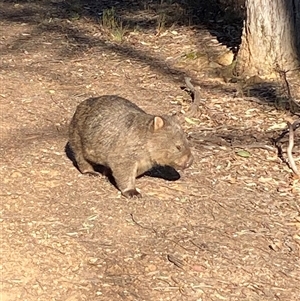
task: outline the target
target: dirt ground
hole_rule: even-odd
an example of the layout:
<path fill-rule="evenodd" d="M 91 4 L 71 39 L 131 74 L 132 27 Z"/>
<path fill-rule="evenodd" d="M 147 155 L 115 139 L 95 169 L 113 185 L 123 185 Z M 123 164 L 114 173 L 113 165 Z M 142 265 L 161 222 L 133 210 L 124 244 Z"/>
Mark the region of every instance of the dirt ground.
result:
<path fill-rule="evenodd" d="M 87 2 L 74 1 L 72 7 L 65 1 L 2 1 L 0 5 L 1 57 L 0 82 L 1 128 L 0 152 L 1 202 L 1 284 L 0 301 L 21 301 L 144 300 L 233 300 L 300 300 L 300 200 L 299 183 L 292 178 L 291 170 L 279 157 L 271 142 L 285 126 L 287 120 L 292 118 L 288 112 L 276 110 L 272 105 L 257 103 L 237 95 L 235 85 L 211 75 L 211 66 L 203 53 L 215 53 L 225 50 L 206 27 L 183 26 L 177 21 L 170 27 L 157 21 L 158 13 L 154 6 L 127 1 L 126 16 L 134 22 L 140 23 L 139 27 L 127 29 L 122 42 L 115 40 L 119 37 L 96 21 L 97 9 L 92 9 Z M 102 94 L 118 94 L 131 100 L 150 113 L 177 113 L 189 139 L 195 159 L 193 166 L 183 172 L 179 180 L 173 181 L 145 176 L 137 180 L 137 186 L 143 195 L 143 199 L 126 199 L 103 177 L 91 177 L 80 174 L 65 154 L 68 124 L 78 103 L 88 97 Z M 180 88 L 184 85 L 184 76 L 190 76 L 202 89 L 200 112 L 195 119 L 187 113 L 192 97 Z M 109 6 L 109 1 L 102 1 L 99 12 Z"/>

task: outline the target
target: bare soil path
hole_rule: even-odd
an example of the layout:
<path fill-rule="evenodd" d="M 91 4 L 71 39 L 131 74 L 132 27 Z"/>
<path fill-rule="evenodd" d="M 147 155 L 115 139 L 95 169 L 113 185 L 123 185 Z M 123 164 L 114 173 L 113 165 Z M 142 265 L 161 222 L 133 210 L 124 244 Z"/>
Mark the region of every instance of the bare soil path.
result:
<path fill-rule="evenodd" d="M 0 253 L 1 301 L 21 301 L 144 300 L 240 300 L 300 300 L 300 216 L 299 189 L 292 187 L 291 172 L 279 159 L 270 141 L 284 126 L 288 114 L 267 105 L 261 105 L 235 97 L 234 87 L 218 78 L 209 76 L 209 62 L 200 55 L 222 48 L 205 28 L 186 27 L 174 24 L 171 28 L 164 28 L 157 23 L 158 13 L 149 6 L 145 8 L 128 2 L 128 18 L 148 20 L 144 28 L 129 28 L 122 43 L 117 42 L 93 17 L 83 14 L 90 11 L 88 4 L 68 7 L 66 1 L 3 1 L 0 5 L 1 14 L 0 27 L 0 105 L 1 121 L 0 125 L 1 231 Z M 184 172 L 179 180 L 173 182 L 146 176 L 136 180 L 144 198 L 130 200 L 124 199 L 106 179 L 81 175 L 65 154 L 68 124 L 78 103 L 87 97 L 104 94 L 118 94 L 133 101 L 150 113 L 178 113 L 184 128 L 189 135 L 195 159 L 193 166 Z M 200 116 L 196 119 L 186 118 L 190 100 L 189 95 L 181 89 L 186 75 L 201 86 L 206 105 L 202 107 Z M 239 149 L 228 144 L 229 140 L 247 150 L 251 157 L 237 155 Z M 270 148 L 246 148 L 256 143 Z M 191 54 L 200 51 L 194 58 Z"/>

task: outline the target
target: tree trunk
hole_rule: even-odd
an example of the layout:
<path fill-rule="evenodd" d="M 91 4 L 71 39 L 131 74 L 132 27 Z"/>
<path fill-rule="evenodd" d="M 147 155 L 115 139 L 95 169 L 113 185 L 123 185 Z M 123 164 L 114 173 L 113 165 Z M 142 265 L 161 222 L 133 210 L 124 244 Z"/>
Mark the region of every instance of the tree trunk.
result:
<path fill-rule="evenodd" d="M 239 75 L 259 75 L 263 77 L 272 77 L 276 76 L 275 69 L 285 70 L 285 71 L 297 68 L 299 67 L 300 51 L 300 0 L 245 0 L 247 12 L 242 37 L 242 41 L 237 60 L 237 70 Z"/>

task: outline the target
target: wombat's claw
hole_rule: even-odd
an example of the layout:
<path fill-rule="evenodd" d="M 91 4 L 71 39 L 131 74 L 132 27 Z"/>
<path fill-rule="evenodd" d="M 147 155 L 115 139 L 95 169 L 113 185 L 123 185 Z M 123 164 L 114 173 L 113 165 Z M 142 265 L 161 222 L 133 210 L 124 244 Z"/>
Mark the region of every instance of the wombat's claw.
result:
<path fill-rule="evenodd" d="M 126 197 L 127 198 L 137 197 L 141 197 L 141 194 L 135 189 L 129 189 L 131 190 L 124 191 L 123 190 L 122 195 Z"/>
<path fill-rule="evenodd" d="M 95 176 L 99 177 L 100 174 L 98 172 L 94 171 L 87 171 L 83 173 L 85 174 L 92 177 L 97 177 Z"/>

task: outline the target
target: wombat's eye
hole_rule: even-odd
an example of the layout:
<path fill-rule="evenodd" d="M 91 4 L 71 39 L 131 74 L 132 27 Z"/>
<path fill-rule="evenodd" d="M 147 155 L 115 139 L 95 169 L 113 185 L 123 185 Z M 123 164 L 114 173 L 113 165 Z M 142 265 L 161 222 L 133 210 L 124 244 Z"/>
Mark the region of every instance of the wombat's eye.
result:
<path fill-rule="evenodd" d="M 180 152 L 182 148 L 180 145 L 176 145 L 176 147 Z"/>

